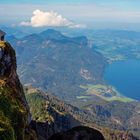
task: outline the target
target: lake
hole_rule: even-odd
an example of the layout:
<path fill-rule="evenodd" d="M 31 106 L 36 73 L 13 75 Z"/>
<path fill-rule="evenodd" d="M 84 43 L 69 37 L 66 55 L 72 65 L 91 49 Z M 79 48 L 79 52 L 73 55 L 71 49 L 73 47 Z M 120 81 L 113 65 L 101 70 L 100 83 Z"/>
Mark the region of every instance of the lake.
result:
<path fill-rule="evenodd" d="M 112 86 L 116 87 L 116 89 L 124 95 L 128 97 L 134 98 L 135 99 L 140 100 L 140 60 L 127 60 L 125 61 L 121 61 L 115 62 L 109 65 L 105 70 L 104 77 L 108 84 L 112 85 Z"/>

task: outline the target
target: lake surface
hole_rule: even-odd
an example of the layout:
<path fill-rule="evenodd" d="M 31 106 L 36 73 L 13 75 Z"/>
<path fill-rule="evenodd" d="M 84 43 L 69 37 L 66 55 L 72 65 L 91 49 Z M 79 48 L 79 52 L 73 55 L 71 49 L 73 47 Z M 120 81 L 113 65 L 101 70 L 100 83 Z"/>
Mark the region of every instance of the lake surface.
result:
<path fill-rule="evenodd" d="M 140 60 L 125 60 L 127 61 L 123 61 L 115 62 L 107 67 L 105 70 L 104 77 L 108 84 L 112 85 L 112 86 L 116 87 L 116 89 L 124 95 L 128 97 L 134 98 L 135 99 L 140 100 Z"/>

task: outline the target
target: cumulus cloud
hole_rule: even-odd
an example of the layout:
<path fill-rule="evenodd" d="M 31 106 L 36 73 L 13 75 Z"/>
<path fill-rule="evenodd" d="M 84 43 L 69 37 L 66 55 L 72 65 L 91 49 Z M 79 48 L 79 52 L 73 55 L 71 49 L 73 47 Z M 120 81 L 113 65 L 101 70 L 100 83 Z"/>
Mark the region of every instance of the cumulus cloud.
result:
<path fill-rule="evenodd" d="M 30 21 L 24 21 L 20 23 L 20 25 L 25 26 L 39 27 L 48 26 L 64 26 L 72 28 L 81 28 L 85 27 L 85 25 L 77 24 L 76 24 L 69 20 L 65 18 L 61 15 L 57 13 L 52 11 L 50 12 L 46 12 L 36 9 L 38 10 L 34 10 L 33 12 L 33 16 L 31 17 Z"/>

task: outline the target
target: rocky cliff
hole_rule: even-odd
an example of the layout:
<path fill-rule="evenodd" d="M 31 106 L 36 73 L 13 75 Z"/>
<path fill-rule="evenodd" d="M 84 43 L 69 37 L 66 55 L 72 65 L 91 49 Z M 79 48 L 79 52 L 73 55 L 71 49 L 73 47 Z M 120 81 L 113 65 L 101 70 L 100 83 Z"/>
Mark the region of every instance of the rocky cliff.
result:
<path fill-rule="evenodd" d="M 24 95 L 23 89 L 16 72 L 16 61 L 15 52 L 9 43 L 1 41 L 0 42 L 0 140 L 27 140 L 31 139 L 35 140 L 35 132 L 34 132 L 29 128 L 29 124 L 31 119 L 29 111 L 29 108 Z"/>

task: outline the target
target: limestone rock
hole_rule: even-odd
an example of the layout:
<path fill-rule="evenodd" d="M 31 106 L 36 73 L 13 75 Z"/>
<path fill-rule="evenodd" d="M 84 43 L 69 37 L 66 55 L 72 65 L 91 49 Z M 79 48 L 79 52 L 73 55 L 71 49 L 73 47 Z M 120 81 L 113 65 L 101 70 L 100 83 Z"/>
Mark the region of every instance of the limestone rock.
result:
<path fill-rule="evenodd" d="M 9 43 L 2 41 L 0 41 L 0 140 L 29 140 L 34 137 L 32 140 L 35 140 L 35 133 L 34 132 L 30 130 L 29 125 L 31 119 L 28 105 L 25 98 L 22 86 L 19 80 L 16 70 L 16 61 L 15 52 L 14 50 Z"/>

